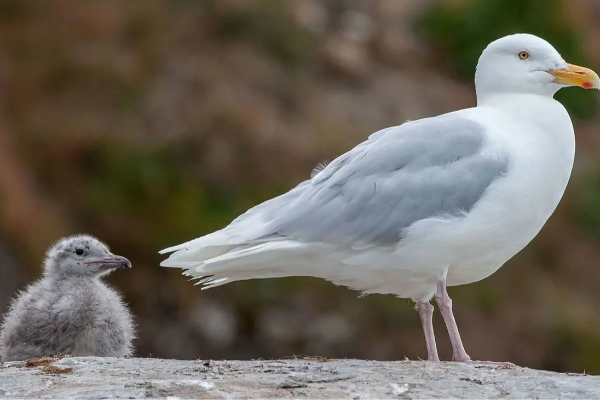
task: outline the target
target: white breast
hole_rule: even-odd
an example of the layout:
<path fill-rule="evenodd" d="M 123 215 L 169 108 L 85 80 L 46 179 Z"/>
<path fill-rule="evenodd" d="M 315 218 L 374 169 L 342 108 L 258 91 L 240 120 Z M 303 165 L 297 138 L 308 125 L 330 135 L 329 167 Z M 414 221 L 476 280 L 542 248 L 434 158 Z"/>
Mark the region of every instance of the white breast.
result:
<path fill-rule="evenodd" d="M 511 155 L 509 169 L 505 177 L 495 182 L 489 189 L 485 196 L 453 234 L 456 238 L 462 232 L 462 238 L 470 241 L 448 272 L 448 285 L 458 285 L 481 280 L 493 273 L 523 248 L 537 235 L 556 208 L 567 186 L 574 160 L 575 142 L 571 120 L 563 106 L 551 98 L 528 95 L 520 95 L 501 103 L 503 108 L 495 107 L 489 112 L 505 114 L 506 118 L 502 130 L 496 129 L 491 136 L 490 149 L 505 148 Z"/>

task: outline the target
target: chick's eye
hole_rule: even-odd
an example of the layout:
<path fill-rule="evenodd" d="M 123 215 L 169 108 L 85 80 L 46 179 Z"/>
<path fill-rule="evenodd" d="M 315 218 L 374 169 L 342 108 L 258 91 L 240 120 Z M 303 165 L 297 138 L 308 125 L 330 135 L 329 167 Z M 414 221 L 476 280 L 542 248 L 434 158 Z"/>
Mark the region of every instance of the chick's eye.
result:
<path fill-rule="evenodd" d="M 77 250 L 76 248 L 75 254 L 79 256 L 80 256 L 84 255 L 85 251 L 83 249 L 79 248 Z"/>
<path fill-rule="evenodd" d="M 525 51 L 521 51 L 518 53 L 518 57 L 522 60 L 527 60 L 530 56 L 529 52 Z"/>

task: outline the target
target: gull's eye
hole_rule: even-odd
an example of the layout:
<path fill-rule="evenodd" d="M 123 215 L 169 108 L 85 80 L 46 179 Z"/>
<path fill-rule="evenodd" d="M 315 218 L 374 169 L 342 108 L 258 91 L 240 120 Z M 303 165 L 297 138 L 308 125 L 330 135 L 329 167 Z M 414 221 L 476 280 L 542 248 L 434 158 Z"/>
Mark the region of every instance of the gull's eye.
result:
<path fill-rule="evenodd" d="M 75 252 L 75 254 L 79 256 L 83 256 L 85 253 L 85 251 L 83 249 L 79 248 L 77 248 Z"/>
<path fill-rule="evenodd" d="M 524 50 L 518 53 L 518 57 L 522 60 L 527 60 L 530 56 L 529 52 L 528 52 Z"/>

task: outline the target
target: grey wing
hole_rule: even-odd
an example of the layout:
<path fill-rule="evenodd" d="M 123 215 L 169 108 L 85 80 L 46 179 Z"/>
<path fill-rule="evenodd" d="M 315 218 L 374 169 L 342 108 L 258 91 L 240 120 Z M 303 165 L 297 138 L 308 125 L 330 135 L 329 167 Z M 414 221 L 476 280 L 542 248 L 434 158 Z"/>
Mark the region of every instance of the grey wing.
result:
<path fill-rule="evenodd" d="M 298 240 L 356 244 L 393 244 L 401 240 L 403 230 L 419 220 L 437 216 L 462 216 L 474 206 L 492 182 L 507 171 L 508 157 L 490 158 L 480 153 L 485 141 L 484 128 L 476 122 L 455 116 L 448 115 L 413 122 L 384 130 L 372 140 L 367 141 L 334 160 L 302 185 L 302 190 L 289 202 L 270 213 L 267 231 L 273 236 L 288 237 Z"/>
<path fill-rule="evenodd" d="M 390 127 L 378 131 L 372 134 L 368 138 L 368 140 L 358 145 L 355 149 L 364 146 L 370 145 L 381 138 L 387 133 L 398 128 L 396 127 Z M 315 166 L 311 172 L 310 177 L 312 179 L 321 172 L 326 169 L 329 163 L 326 161 L 322 161 Z M 337 159 L 338 163 L 341 160 Z M 342 158 L 344 157 L 339 157 Z"/>

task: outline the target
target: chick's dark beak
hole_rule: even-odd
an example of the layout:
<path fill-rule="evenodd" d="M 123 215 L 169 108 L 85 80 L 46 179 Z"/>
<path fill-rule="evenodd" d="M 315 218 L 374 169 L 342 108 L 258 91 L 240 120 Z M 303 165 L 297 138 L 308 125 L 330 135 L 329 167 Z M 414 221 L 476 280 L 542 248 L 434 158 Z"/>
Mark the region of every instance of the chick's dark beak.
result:
<path fill-rule="evenodd" d="M 101 269 L 105 270 L 114 269 L 127 269 L 132 268 L 131 262 L 126 258 L 121 256 L 115 255 L 109 255 L 102 258 L 96 259 L 91 260 L 86 262 L 86 264 L 91 265 L 99 265 Z"/>

